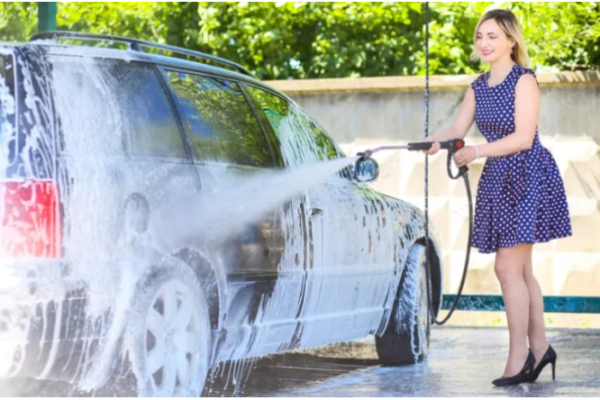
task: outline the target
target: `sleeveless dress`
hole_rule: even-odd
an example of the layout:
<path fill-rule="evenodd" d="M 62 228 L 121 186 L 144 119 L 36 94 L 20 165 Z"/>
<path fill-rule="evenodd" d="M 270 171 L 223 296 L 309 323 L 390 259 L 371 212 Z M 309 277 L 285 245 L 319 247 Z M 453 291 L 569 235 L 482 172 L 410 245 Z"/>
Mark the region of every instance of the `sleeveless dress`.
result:
<path fill-rule="evenodd" d="M 473 234 L 471 246 L 479 249 L 479 253 L 494 253 L 500 247 L 511 247 L 521 243 L 540 243 L 572 235 L 568 205 L 563 182 L 553 155 L 540 142 L 537 128 L 531 149 L 503 156 L 487 158 L 478 184 Z M 493 87 L 488 86 L 489 73 L 482 74 L 470 84 L 474 91 L 476 104 L 475 121 L 478 128 L 488 142 L 493 142 L 507 136 L 515 131 L 515 89 L 519 78 L 525 74 L 532 74 L 535 78 L 535 73 L 531 70 L 515 64 L 503 82 Z"/>

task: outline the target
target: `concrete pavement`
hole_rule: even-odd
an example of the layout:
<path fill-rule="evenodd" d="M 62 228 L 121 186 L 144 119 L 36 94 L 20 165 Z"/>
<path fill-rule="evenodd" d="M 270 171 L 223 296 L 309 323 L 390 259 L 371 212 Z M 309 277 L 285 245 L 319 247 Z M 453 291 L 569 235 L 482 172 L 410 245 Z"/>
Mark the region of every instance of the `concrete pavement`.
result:
<path fill-rule="evenodd" d="M 561 396 L 584 397 L 600 397 L 600 331 L 578 330 L 550 330 L 548 339 L 558 353 L 556 369 L 557 380 L 552 382 L 550 365 L 545 369 L 536 383 L 504 388 L 494 387 L 490 381 L 502 375 L 508 347 L 508 333 L 506 329 L 488 328 L 437 328 L 432 331 L 432 341 L 430 355 L 425 362 L 415 365 L 399 367 L 385 367 L 377 366 L 300 388 L 270 392 L 271 396 L 337 396 L 344 397 L 359 396 L 372 397 L 397 396 L 402 397 L 457 396 L 466 397 L 473 396 L 548 397 Z"/>

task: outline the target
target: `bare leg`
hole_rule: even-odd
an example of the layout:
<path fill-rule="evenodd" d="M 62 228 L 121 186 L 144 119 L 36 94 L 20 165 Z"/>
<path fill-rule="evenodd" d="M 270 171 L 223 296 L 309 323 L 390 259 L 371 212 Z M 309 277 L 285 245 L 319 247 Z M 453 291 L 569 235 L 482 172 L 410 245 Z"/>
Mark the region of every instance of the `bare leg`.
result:
<path fill-rule="evenodd" d="M 495 264 L 495 271 L 500 283 L 506 310 L 510 338 L 509 343 L 509 356 L 503 376 L 507 377 L 516 375 L 520 372 L 524 365 L 528 355 L 527 337 L 529 322 L 529 293 L 524 277 L 524 270 L 528 254 L 528 244 L 522 244 L 512 247 L 498 249 Z"/>
<path fill-rule="evenodd" d="M 524 278 L 528 289 L 530 301 L 529 314 L 529 322 L 528 337 L 530 347 L 536 359 L 536 366 L 539 362 L 549 347 L 546 335 L 543 315 L 544 311 L 543 306 L 543 296 L 539 284 L 533 274 L 532 263 L 532 258 L 531 254 L 533 245 L 531 245 L 524 270 Z"/>

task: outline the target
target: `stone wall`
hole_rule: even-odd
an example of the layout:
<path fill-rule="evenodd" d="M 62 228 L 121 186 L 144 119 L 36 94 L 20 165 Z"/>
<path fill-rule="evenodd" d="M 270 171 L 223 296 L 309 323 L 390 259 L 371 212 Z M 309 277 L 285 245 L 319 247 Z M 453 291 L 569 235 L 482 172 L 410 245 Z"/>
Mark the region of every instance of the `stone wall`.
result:
<path fill-rule="evenodd" d="M 600 296 L 600 72 L 538 74 L 542 100 L 539 128 L 541 142 L 554 155 L 565 183 L 574 233 L 572 237 L 536 245 L 534 249 L 534 270 L 545 295 Z M 335 79 L 267 82 L 288 94 L 322 125 L 349 155 L 370 147 L 418 140 L 424 136 L 424 77 L 418 77 Z M 463 180 L 452 181 L 446 175 L 446 151 L 430 158 L 429 199 L 430 217 L 433 229 L 444 251 L 445 279 L 444 292 L 454 293 L 460 281 L 467 242 L 468 209 Z M 404 152 L 381 152 L 375 156 L 381 167 L 380 179 L 372 185 L 376 189 L 424 208 L 424 157 L 421 153 Z M 476 76 L 433 76 L 430 81 L 430 131 L 433 135 L 450 126 L 469 84 Z M 494 255 L 479 254 L 474 248 L 465 293 L 499 294 L 500 289 L 494 274 Z M 483 159 L 470 165 L 469 175 L 474 199 L 483 163 Z M 474 125 L 466 137 L 467 144 L 484 143 L 484 139 Z"/>

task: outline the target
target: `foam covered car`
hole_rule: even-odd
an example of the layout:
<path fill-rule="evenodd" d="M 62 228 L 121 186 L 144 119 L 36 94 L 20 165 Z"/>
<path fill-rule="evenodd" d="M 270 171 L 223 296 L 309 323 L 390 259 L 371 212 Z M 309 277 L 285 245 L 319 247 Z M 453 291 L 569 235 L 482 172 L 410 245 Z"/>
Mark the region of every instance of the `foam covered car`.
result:
<path fill-rule="evenodd" d="M 261 82 L 238 64 L 205 54 L 132 39 L 71 33 L 48 33 L 22 44 L 0 45 L 0 377 L 7 382 L 14 378 L 66 381 L 85 391 L 120 387 L 136 395 L 201 395 L 209 370 L 223 362 L 353 340 L 373 333 L 381 360 L 388 364 L 414 363 L 426 357 L 429 343 L 429 307 L 435 315 L 441 303 L 441 262 L 436 240 L 430 236 L 430 275 L 426 273 L 425 220 L 421 210 L 409 203 L 375 192 L 367 183 L 377 177 L 378 167 L 372 164 L 342 166 L 319 184 L 304 189 L 254 219 L 250 217 L 259 204 L 266 207 L 274 191 L 291 189 L 293 181 L 274 189 L 266 177 L 286 171 L 301 171 L 304 166 L 347 158 L 326 132 L 289 97 Z M 431 284 L 431 305 L 427 295 L 427 275 Z"/>

